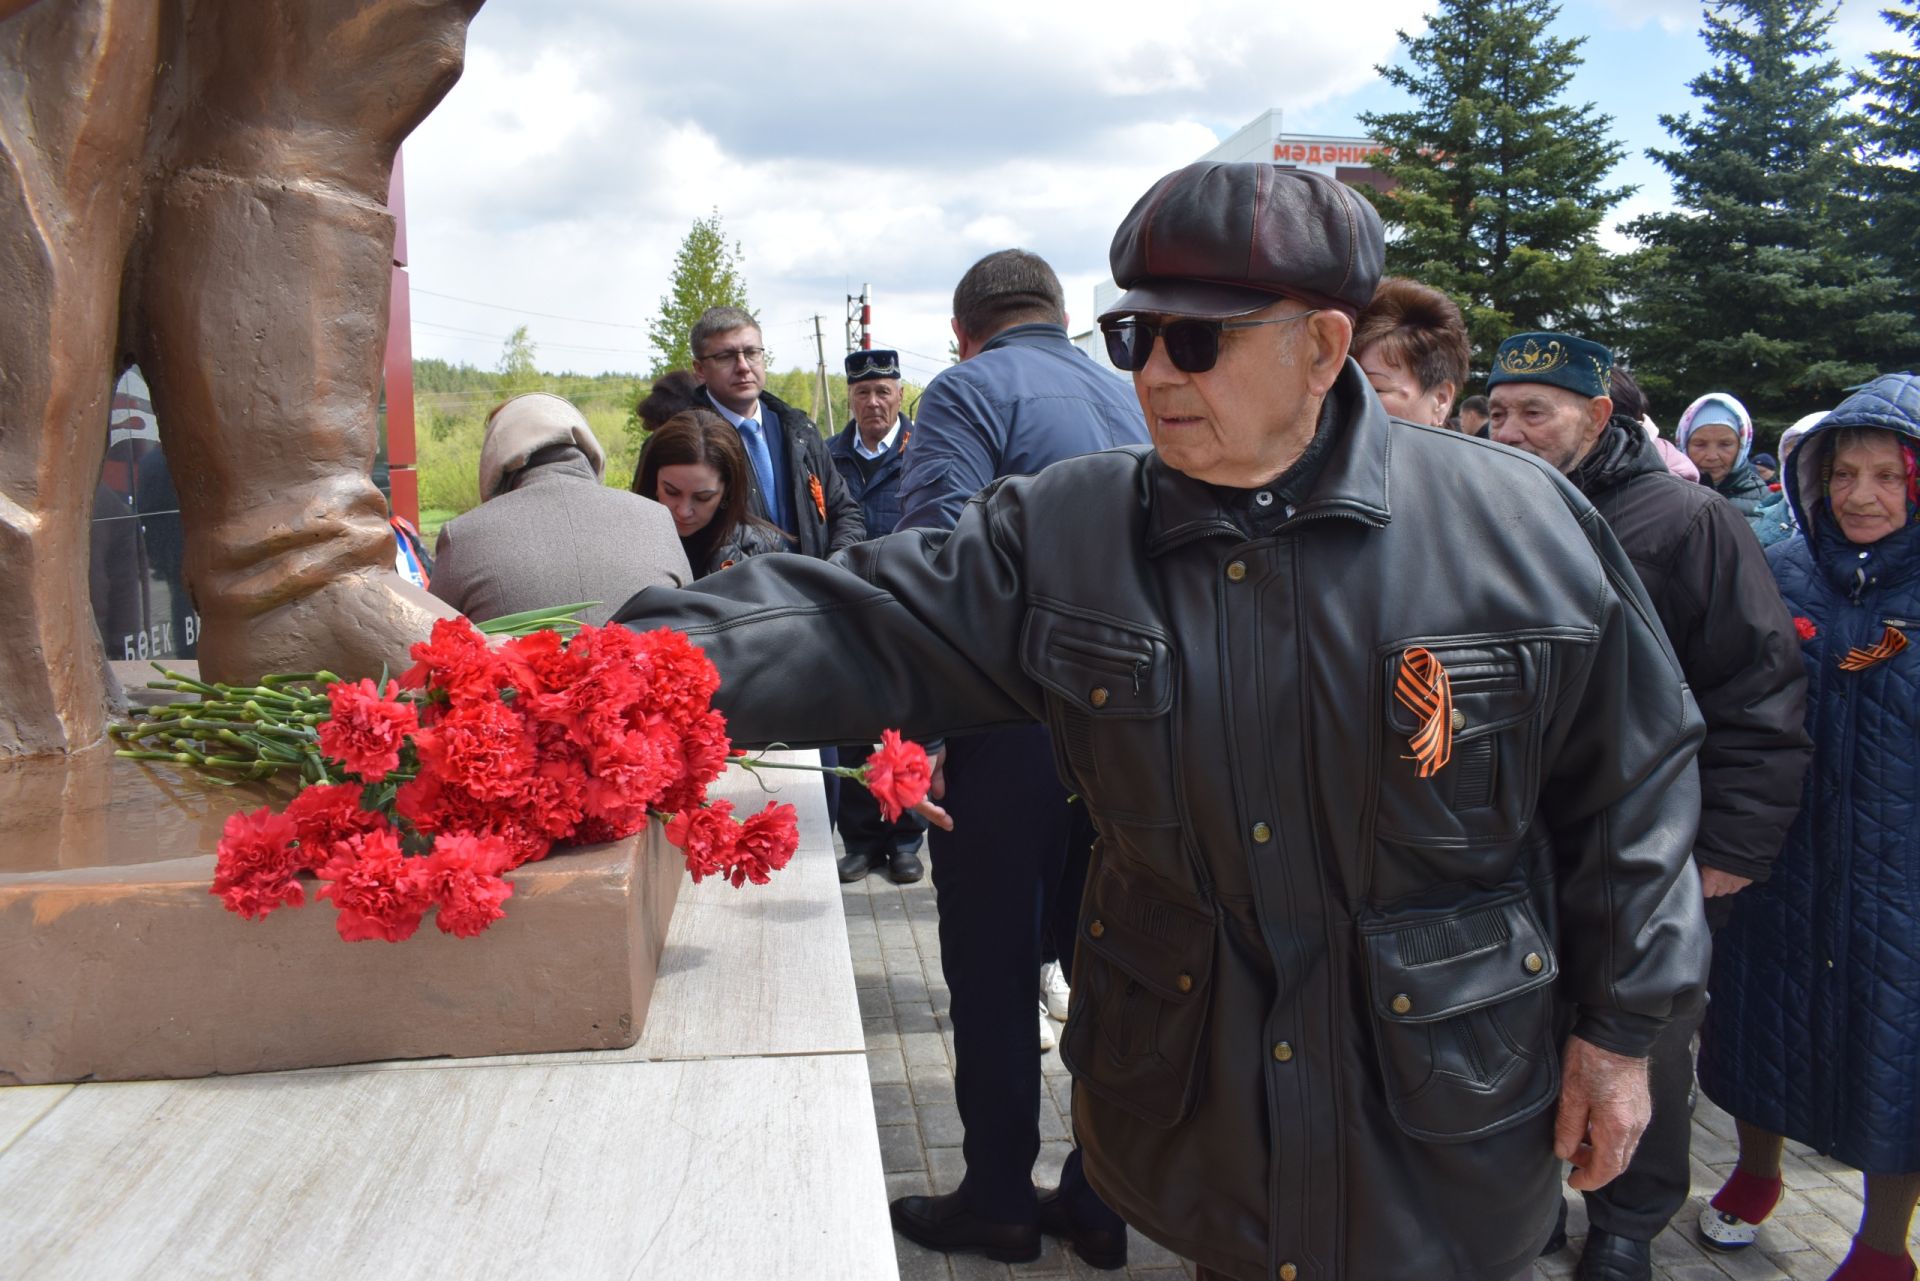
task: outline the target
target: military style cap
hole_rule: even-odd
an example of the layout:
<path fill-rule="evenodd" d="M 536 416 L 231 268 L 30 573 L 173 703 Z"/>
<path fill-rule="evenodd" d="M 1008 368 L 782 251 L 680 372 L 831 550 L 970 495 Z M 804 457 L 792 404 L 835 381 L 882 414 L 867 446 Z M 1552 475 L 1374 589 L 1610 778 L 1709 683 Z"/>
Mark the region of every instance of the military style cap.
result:
<path fill-rule="evenodd" d="M 1197 163 L 1165 176 L 1137 202 L 1116 233 L 1109 254 L 1114 280 L 1127 291 L 1099 319 L 1142 313 L 1204 318 L 1242 316 L 1286 297 L 1355 316 L 1371 301 L 1383 267 L 1384 237 L 1380 218 L 1367 200 L 1343 184 L 1313 171 L 1258 163 Z"/>
<path fill-rule="evenodd" d="M 1555 332 L 1518 333 L 1506 339 L 1497 350 L 1487 384 L 1489 389 L 1504 383 L 1541 383 L 1561 387 L 1589 398 L 1607 396 L 1613 360 L 1611 351 L 1602 345 L 1574 335 Z"/>
<path fill-rule="evenodd" d="M 849 384 L 880 378 L 901 378 L 901 373 L 897 350 L 877 349 L 850 351 L 845 358 L 845 374 Z"/>

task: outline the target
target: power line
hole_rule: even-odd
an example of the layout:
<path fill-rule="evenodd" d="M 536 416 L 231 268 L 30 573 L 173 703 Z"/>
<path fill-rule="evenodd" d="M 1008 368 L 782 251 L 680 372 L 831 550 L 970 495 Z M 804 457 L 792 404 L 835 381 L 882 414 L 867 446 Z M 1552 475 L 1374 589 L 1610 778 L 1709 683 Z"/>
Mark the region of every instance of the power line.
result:
<path fill-rule="evenodd" d="M 495 336 L 482 331 L 477 331 L 441 324 L 437 322 L 416 319 L 412 322 L 414 326 L 448 336 L 468 336 L 489 341 L 497 346 L 507 342 L 511 336 Z M 638 348 L 611 348 L 587 346 L 542 340 L 532 340 L 536 348 L 554 348 L 577 351 L 631 355 L 638 354 Z"/>
<path fill-rule="evenodd" d="M 615 322 L 536 311 L 441 293 L 416 286 L 409 287 L 411 293 L 527 316 L 601 326 L 644 331 L 648 326 L 621 322 Z"/>

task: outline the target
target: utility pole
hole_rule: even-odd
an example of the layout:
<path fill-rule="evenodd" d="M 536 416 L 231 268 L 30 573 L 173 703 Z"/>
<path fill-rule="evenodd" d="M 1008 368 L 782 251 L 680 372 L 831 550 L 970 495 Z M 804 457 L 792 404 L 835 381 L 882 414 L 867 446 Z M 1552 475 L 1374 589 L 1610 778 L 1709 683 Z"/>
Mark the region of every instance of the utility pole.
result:
<path fill-rule="evenodd" d="M 826 416 L 822 423 L 829 434 L 838 426 L 831 397 L 831 388 L 824 356 L 824 339 L 821 315 L 814 316 L 816 333 L 816 345 L 818 361 L 817 373 L 821 402 L 826 408 Z"/>

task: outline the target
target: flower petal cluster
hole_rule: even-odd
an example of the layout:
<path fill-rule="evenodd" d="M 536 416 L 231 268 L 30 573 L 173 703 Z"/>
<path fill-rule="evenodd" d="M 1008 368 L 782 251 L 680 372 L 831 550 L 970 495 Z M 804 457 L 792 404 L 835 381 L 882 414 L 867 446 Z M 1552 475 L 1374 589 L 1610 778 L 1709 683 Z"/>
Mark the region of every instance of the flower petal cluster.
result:
<path fill-rule="evenodd" d="M 919 744 L 904 740 L 897 730 L 886 730 L 882 733 L 880 747 L 866 760 L 864 782 L 872 793 L 884 818 L 889 822 L 897 821 L 903 812 L 919 804 L 926 798 L 931 782 L 931 767 L 925 751 Z"/>
<path fill-rule="evenodd" d="M 332 713 L 317 729 L 320 750 L 368 782 L 379 781 L 398 767 L 407 736 L 419 729 L 418 715 L 412 704 L 398 700 L 399 684 L 389 680 L 383 692 L 372 680 L 364 679 L 354 682 L 338 681 L 327 688 Z"/>

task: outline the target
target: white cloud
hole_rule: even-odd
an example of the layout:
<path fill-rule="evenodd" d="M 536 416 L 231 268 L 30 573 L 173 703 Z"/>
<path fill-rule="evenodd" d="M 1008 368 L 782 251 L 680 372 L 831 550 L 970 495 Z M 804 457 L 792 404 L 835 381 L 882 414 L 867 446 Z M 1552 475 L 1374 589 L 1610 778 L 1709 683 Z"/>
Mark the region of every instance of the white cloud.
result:
<path fill-rule="evenodd" d="M 1043 5 L 1021 0 L 878 10 L 841 0 L 806 7 L 742 0 L 720 11 L 589 0 L 562 7 L 492 0 L 472 24 L 465 77 L 406 145 L 411 265 L 415 288 L 549 313 L 643 326 L 666 288 L 674 253 L 692 221 L 716 207 L 742 248 L 748 289 L 782 365 L 812 363 L 812 315 L 824 315 L 829 361 L 843 348 L 844 295 L 874 286 L 877 340 L 923 354 L 909 361 L 923 379 L 945 362 L 949 292 L 964 268 L 984 252 L 1015 243 L 1044 254 L 1069 283 L 1069 306 L 1083 324 L 1114 226 L 1150 183 L 1271 105 L 1303 113 L 1366 84 L 1395 50 L 1394 29 L 1418 25 L 1422 0 L 1368 0 L 1343 6 L 1282 6 L 1239 0 L 1182 10 L 1161 0 Z M 416 294 L 415 352 L 489 364 L 514 323 L 529 323 L 545 367 L 644 369 L 644 332 L 515 315 Z"/>

